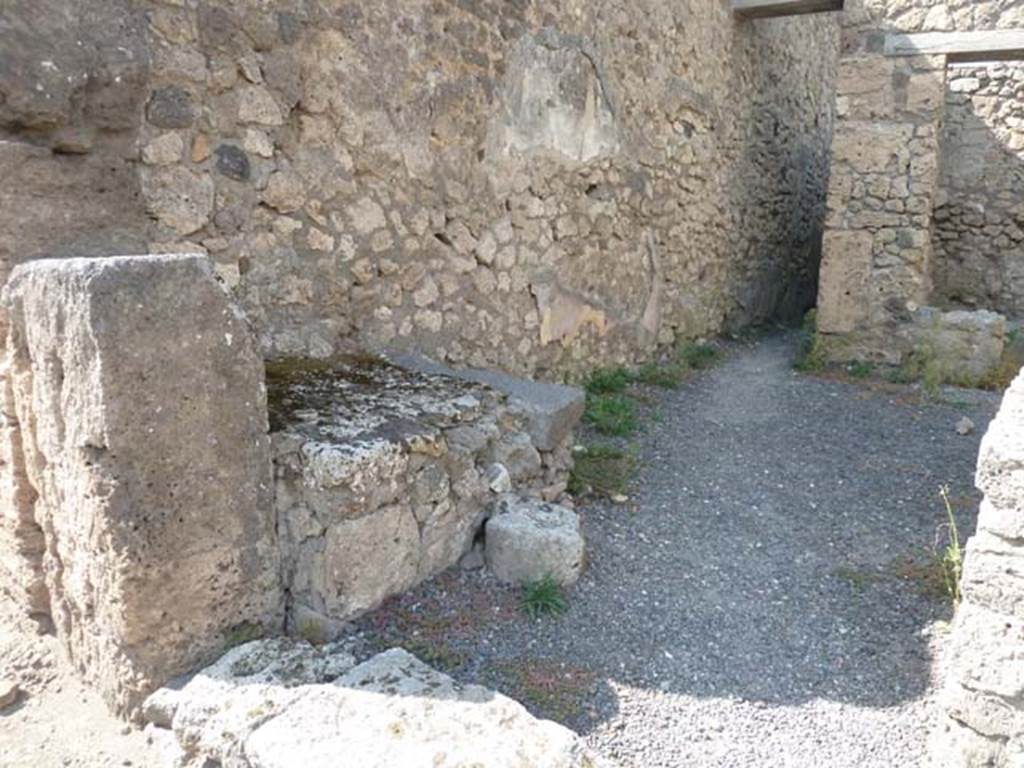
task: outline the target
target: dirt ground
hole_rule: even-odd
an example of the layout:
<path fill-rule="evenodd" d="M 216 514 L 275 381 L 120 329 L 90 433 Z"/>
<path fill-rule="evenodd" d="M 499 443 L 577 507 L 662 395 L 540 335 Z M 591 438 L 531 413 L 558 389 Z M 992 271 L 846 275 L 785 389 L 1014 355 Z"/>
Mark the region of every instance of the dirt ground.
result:
<path fill-rule="evenodd" d="M 15 682 L 21 690 L 14 704 L 0 711 L 0 767 L 5 768 L 108 768 L 116 766 L 155 768 L 160 765 L 159 755 L 143 733 L 112 716 L 99 695 L 82 685 L 53 635 L 40 635 L 29 622 L 21 621 L 11 614 L 8 606 L 0 601 L 0 680 Z"/>

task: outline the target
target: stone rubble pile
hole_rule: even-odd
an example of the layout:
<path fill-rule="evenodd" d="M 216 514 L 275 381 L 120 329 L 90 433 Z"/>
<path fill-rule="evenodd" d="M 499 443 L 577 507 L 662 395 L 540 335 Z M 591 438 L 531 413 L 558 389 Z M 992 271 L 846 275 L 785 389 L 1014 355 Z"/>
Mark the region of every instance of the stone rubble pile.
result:
<path fill-rule="evenodd" d="M 460 684 L 400 649 L 391 649 L 360 664 L 340 646 L 318 648 L 301 641 L 279 639 L 249 643 L 234 649 L 180 687 L 160 689 L 146 702 L 147 732 L 162 745 L 166 768 L 195 768 L 212 765 L 234 768 L 460 768 L 598 768 L 606 763 L 587 749 L 575 733 L 553 722 L 535 719 L 517 702 L 480 686 Z"/>

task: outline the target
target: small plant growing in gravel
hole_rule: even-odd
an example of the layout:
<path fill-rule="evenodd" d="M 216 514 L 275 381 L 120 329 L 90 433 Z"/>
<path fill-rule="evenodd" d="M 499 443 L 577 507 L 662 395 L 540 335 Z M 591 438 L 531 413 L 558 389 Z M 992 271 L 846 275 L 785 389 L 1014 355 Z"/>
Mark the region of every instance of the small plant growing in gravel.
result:
<path fill-rule="evenodd" d="M 631 374 L 624 368 L 606 368 L 598 369 L 592 372 L 585 385 L 586 392 L 590 395 L 597 395 L 618 394 L 625 391 L 631 381 Z"/>
<path fill-rule="evenodd" d="M 865 379 L 870 377 L 874 371 L 874 366 L 870 363 L 859 361 L 850 364 L 848 368 L 849 375 L 853 378 L 858 379 Z"/>
<path fill-rule="evenodd" d="M 685 378 L 687 370 L 684 365 L 677 363 L 660 363 L 653 362 L 642 365 L 632 373 L 632 380 L 637 383 L 669 389 L 673 389 L 679 386 Z"/>
<path fill-rule="evenodd" d="M 538 580 L 523 585 L 520 603 L 522 609 L 529 617 L 534 619 L 546 615 L 557 615 L 562 613 L 566 610 L 567 606 L 562 588 L 552 575 L 548 574 Z"/>
<path fill-rule="evenodd" d="M 946 592 L 953 605 L 954 611 L 959 605 L 962 597 L 961 588 L 961 581 L 963 566 L 963 550 L 960 544 L 960 538 L 951 500 L 949 496 L 948 487 L 944 486 L 940 490 L 940 495 L 943 501 L 947 515 L 946 534 L 946 544 L 938 555 L 941 566 L 942 574 Z"/>
<path fill-rule="evenodd" d="M 812 309 L 806 313 L 801 327 L 803 338 L 797 357 L 793 365 L 795 370 L 806 373 L 819 372 L 827 368 L 827 356 L 824 344 L 817 330 L 816 310 Z"/>
<path fill-rule="evenodd" d="M 639 426 L 634 402 L 625 395 L 618 394 L 588 395 L 584 417 L 585 422 L 593 426 L 595 430 L 601 434 L 620 437 L 626 437 L 636 432 Z"/>
<path fill-rule="evenodd" d="M 590 493 L 609 497 L 626 493 L 629 479 L 636 465 L 636 457 L 612 445 L 597 444 L 574 452 L 574 465 L 569 477 L 568 492 L 575 496 L 584 496 Z"/>
<path fill-rule="evenodd" d="M 894 572 L 897 577 L 915 584 L 918 592 L 923 596 L 935 599 L 948 599 L 955 611 L 958 607 L 961 600 L 961 583 L 963 560 L 963 550 L 953 509 L 955 501 L 949 496 L 948 487 L 942 486 L 940 490 L 948 521 L 940 526 L 930 553 L 930 557 L 923 561 L 908 555 L 897 559 L 894 564 Z"/>
<path fill-rule="evenodd" d="M 690 368 L 697 370 L 708 368 L 712 366 L 719 360 L 720 352 L 716 346 L 705 343 L 696 343 L 690 342 L 682 346 L 679 351 L 679 357 L 680 361 Z"/>

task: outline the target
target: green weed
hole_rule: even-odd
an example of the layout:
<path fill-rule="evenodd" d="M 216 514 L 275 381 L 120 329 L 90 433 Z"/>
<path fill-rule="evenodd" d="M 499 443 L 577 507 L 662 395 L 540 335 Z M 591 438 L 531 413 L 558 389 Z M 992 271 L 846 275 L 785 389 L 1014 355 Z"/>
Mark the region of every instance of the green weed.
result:
<path fill-rule="evenodd" d="M 627 369 L 621 367 L 617 368 L 604 368 L 593 370 L 585 385 L 586 392 L 590 395 L 596 395 L 619 394 L 625 391 L 631 381 L 631 375 Z"/>
<path fill-rule="evenodd" d="M 717 363 L 721 354 L 718 348 L 711 344 L 690 342 L 685 344 L 679 349 L 678 357 L 681 362 L 691 369 L 697 370 L 709 368 Z"/>
<path fill-rule="evenodd" d="M 546 615 L 557 615 L 562 613 L 568 608 L 561 585 L 549 574 L 536 581 L 528 583 L 522 586 L 520 605 L 524 613 L 534 619 Z"/>
<path fill-rule="evenodd" d="M 688 369 L 683 365 L 676 363 L 659 363 L 651 362 L 641 366 L 633 372 L 631 378 L 633 382 L 669 389 L 677 388 L 685 378 Z"/>
<path fill-rule="evenodd" d="M 226 631 L 224 637 L 224 645 L 225 649 L 230 649 L 260 639 L 264 637 L 265 631 L 263 627 L 257 624 L 249 622 L 241 622 Z"/>
<path fill-rule="evenodd" d="M 963 550 L 960 544 L 960 538 L 952 504 L 949 495 L 948 487 L 944 486 L 940 489 L 940 495 L 943 501 L 947 515 L 946 538 L 945 545 L 937 555 L 941 564 L 942 574 L 946 592 L 955 610 L 959 605 L 962 597 L 961 588 L 961 580 L 963 568 Z"/>
<path fill-rule="evenodd" d="M 622 437 L 630 436 L 638 430 L 639 424 L 634 401 L 622 394 L 588 395 L 584 415 L 584 421 L 592 426 L 598 432 L 603 435 Z"/>
<path fill-rule="evenodd" d="M 825 346 L 817 330 L 816 309 L 810 309 L 805 316 L 801 328 L 803 338 L 796 358 L 793 365 L 794 370 L 805 373 L 811 373 L 823 371 L 827 366 L 827 355 Z"/>
<path fill-rule="evenodd" d="M 848 371 L 851 377 L 857 379 L 865 379 L 871 377 L 874 372 L 874 367 L 871 363 L 859 361 L 851 363 L 848 367 Z"/>
<path fill-rule="evenodd" d="M 574 465 L 569 477 L 568 492 L 576 496 L 583 496 L 591 493 L 608 497 L 625 493 L 636 464 L 634 456 L 614 446 L 600 444 L 587 447 L 574 453 Z"/>

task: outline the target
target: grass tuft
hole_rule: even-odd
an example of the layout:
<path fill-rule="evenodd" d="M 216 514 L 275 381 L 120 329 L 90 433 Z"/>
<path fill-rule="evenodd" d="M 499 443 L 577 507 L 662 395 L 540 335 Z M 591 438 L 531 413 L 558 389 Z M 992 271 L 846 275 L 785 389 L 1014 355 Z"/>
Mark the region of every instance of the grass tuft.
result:
<path fill-rule="evenodd" d="M 827 355 L 824 343 L 817 331 L 817 317 L 815 309 L 810 309 L 805 316 L 801 328 L 803 336 L 798 354 L 793 366 L 796 371 L 806 373 L 822 372 L 827 366 Z"/>
<path fill-rule="evenodd" d="M 627 396 L 620 394 L 605 394 L 587 396 L 584 421 L 592 426 L 598 433 L 609 436 L 624 437 L 634 434 L 639 429 L 639 422 L 636 412 L 635 402 Z"/>
<path fill-rule="evenodd" d="M 958 608 L 962 598 L 961 585 L 964 552 L 960 544 L 960 538 L 952 504 L 949 495 L 948 487 L 944 486 L 940 489 L 940 495 L 943 501 L 947 515 L 946 534 L 946 544 L 937 555 L 940 563 L 945 591 L 953 606 L 954 610 Z"/>
<path fill-rule="evenodd" d="M 557 615 L 562 613 L 568 608 L 561 585 L 549 574 L 536 581 L 525 584 L 522 588 L 520 603 L 521 608 L 529 617 L 534 619 L 547 615 Z"/>
<path fill-rule="evenodd" d="M 597 444 L 574 453 L 574 465 L 569 477 L 568 492 L 575 496 L 583 496 L 593 494 L 609 497 L 626 493 L 628 482 L 636 465 L 636 458 L 625 451 L 610 445 Z"/>
<path fill-rule="evenodd" d="M 718 362 L 721 354 L 718 348 L 711 344 L 690 342 L 683 345 L 680 349 L 678 355 L 681 362 L 691 369 L 698 370 L 709 368 Z"/>
<path fill-rule="evenodd" d="M 686 377 L 687 369 L 684 365 L 676 363 L 668 363 L 660 364 L 652 361 L 641 366 L 634 371 L 631 378 L 633 382 L 668 389 L 676 389 Z"/>
<path fill-rule="evenodd" d="M 600 368 L 593 371 L 585 384 L 586 392 L 590 395 L 622 394 L 631 382 L 631 375 L 626 368 L 620 367 L 618 368 Z"/>

